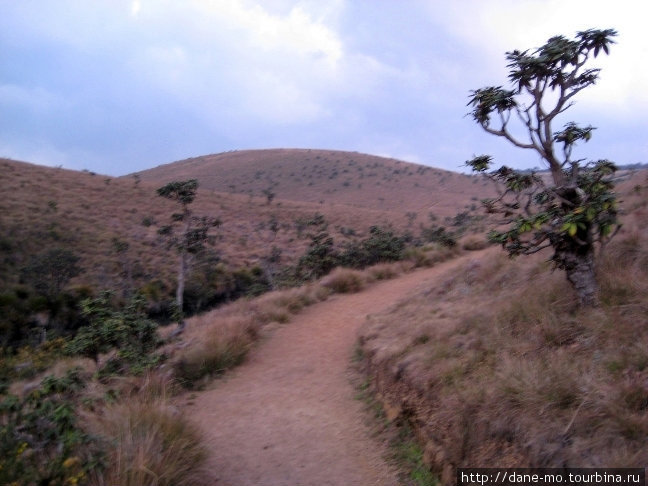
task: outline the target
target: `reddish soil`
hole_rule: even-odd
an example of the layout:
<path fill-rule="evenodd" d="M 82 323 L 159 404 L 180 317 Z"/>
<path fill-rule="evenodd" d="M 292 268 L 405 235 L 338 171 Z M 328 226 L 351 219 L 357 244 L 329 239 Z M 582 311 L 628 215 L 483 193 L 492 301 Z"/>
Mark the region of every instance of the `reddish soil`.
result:
<path fill-rule="evenodd" d="M 271 335 L 254 350 L 246 363 L 215 383 L 212 389 L 196 394 L 188 409 L 188 415 L 200 426 L 206 437 L 211 454 L 208 466 L 213 473 L 216 486 L 321 486 L 330 485 L 343 486 L 398 485 L 397 473 L 385 460 L 385 445 L 371 435 L 362 403 L 354 398 L 355 391 L 350 382 L 350 364 L 358 329 L 369 313 L 378 312 L 392 305 L 456 262 L 449 262 L 431 269 L 420 270 L 391 281 L 379 283 L 358 294 L 335 296 L 302 312 L 288 324 L 277 327 Z"/>

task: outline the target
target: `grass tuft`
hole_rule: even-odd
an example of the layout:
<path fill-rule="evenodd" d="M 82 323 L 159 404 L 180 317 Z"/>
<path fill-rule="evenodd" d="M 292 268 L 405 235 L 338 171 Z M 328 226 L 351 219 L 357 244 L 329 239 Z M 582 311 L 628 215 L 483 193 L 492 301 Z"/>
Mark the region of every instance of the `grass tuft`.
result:
<path fill-rule="evenodd" d="M 179 359 L 174 364 L 174 373 L 177 380 L 186 388 L 193 388 L 199 386 L 201 379 L 212 377 L 242 363 L 247 355 L 257 333 L 253 319 L 242 317 L 231 317 L 220 322 L 206 331 L 198 344 L 190 347 L 180 355 Z"/>
<path fill-rule="evenodd" d="M 366 278 L 363 272 L 342 268 L 338 268 L 322 279 L 321 284 L 323 287 L 327 288 L 336 293 L 353 293 L 358 292 L 364 288 L 366 282 Z"/>
<path fill-rule="evenodd" d="M 94 486 L 110 486 L 118 484 L 122 486 L 199 486 L 209 484 L 203 465 L 206 457 L 206 452 L 198 430 L 184 418 L 180 414 L 167 400 L 164 388 L 159 388 L 155 386 L 149 388 L 143 399 L 138 395 L 131 396 L 121 403 L 107 406 L 99 413 L 89 415 L 86 419 L 91 429 L 106 439 L 107 450 L 106 467 L 100 475 L 90 478 L 89 485 Z"/>

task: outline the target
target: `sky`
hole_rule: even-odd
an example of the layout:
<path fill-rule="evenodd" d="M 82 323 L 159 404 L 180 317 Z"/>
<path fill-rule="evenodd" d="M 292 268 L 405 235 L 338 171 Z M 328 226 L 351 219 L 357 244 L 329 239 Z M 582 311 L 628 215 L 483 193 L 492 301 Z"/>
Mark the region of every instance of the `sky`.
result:
<path fill-rule="evenodd" d="M 494 85 L 507 85 L 506 51 L 538 47 L 555 34 L 573 37 L 576 32 L 592 28 L 615 28 L 619 34 L 609 56 L 599 56 L 593 65 L 602 69 L 598 84 L 580 93 L 560 124 L 572 121 L 597 127 L 590 142 L 574 149 L 574 158 L 609 159 L 621 164 L 648 162 L 648 37 L 644 33 L 643 0 L 234 0 L 0 0 L 0 157 L 119 176 L 185 158 L 233 150 L 275 148 L 314 148 L 358 151 L 458 171 L 475 155 L 492 154 L 497 162 L 521 168 L 542 167 L 542 161 L 533 152 L 512 147 L 505 140 L 484 133 L 467 114 L 469 90 Z"/>

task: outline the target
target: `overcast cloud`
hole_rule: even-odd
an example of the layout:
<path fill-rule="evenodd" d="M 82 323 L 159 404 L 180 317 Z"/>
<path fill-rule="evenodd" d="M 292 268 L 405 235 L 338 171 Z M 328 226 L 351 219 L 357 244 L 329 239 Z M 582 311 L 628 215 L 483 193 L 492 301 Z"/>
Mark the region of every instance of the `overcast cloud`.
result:
<path fill-rule="evenodd" d="M 572 37 L 576 31 L 591 28 L 616 28 L 620 35 L 608 58 L 596 60 L 603 70 L 599 84 L 582 93 L 567 118 L 598 127 L 591 142 L 579 149 L 579 156 L 611 159 L 621 163 L 648 162 L 648 90 L 648 42 L 643 32 L 641 1 L 521 0 L 309 0 L 0 0 L 0 156 L 43 164 L 120 175 L 183 158 L 238 149 L 289 147 L 355 150 L 455 170 L 475 154 L 492 153 L 501 161 L 517 166 L 540 166 L 538 158 L 481 132 L 466 114 L 469 89 L 506 83 L 505 50 L 535 48 L 557 33 Z"/>

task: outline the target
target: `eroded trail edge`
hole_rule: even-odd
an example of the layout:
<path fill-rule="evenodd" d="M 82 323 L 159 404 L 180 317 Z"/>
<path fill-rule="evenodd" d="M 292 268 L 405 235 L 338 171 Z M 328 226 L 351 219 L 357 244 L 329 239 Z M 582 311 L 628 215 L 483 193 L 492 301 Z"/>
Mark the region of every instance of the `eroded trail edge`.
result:
<path fill-rule="evenodd" d="M 305 310 L 289 323 L 276 329 L 268 340 L 260 344 L 251 354 L 247 362 L 214 384 L 212 389 L 196 394 L 186 413 L 204 432 L 210 453 L 208 464 L 217 486 L 343 486 L 398 485 L 396 471 L 386 463 L 384 445 L 371 437 L 362 404 L 354 399 L 354 390 L 349 381 L 349 363 L 354 347 L 357 330 L 369 314 L 380 311 L 394 304 L 442 272 L 459 263 L 455 260 L 430 269 L 420 270 L 389 281 L 379 283 L 357 294 L 334 296 Z"/>

